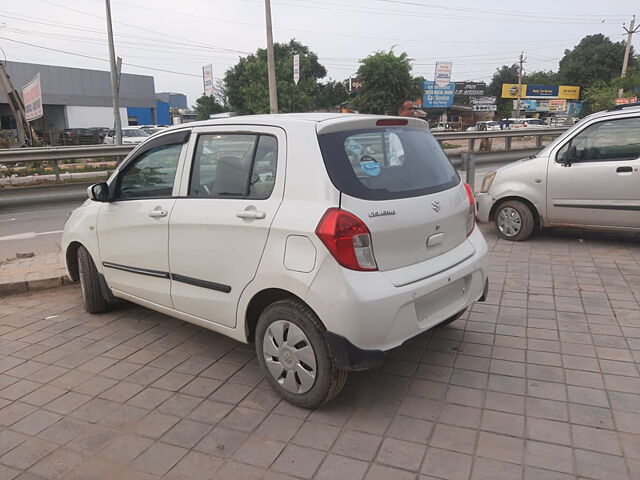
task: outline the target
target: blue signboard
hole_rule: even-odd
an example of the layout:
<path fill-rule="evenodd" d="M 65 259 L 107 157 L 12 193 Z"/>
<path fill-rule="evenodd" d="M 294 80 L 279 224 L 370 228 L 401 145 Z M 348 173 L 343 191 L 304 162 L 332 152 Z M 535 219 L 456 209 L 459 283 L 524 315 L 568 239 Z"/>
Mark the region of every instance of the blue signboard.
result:
<path fill-rule="evenodd" d="M 526 99 L 521 101 L 520 107 L 521 111 L 526 111 L 535 112 L 538 108 L 538 102 L 535 100 L 526 100 Z"/>
<path fill-rule="evenodd" d="M 557 85 L 526 85 L 526 98 L 539 97 L 558 97 L 559 89 Z"/>
<path fill-rule="evenodd" d="M 455 92 L 455 83 L 452 82 L 443 87 L 439 87 L 432 81 L 425 81 L 423 85 L 424 90 L 423 101 L 423 108 L 450 108 L 453 104 Z"/>

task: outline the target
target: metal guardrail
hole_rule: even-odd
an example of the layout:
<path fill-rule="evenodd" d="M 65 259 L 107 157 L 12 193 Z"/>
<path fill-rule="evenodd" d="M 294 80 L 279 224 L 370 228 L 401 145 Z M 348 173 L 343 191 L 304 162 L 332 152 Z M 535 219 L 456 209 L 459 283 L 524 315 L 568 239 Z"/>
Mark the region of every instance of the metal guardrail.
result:
<path fill-rule="evenodd" d="M 464 140 L 468 142 L 466 152 L 455 153 L 451 152 L 447 154 L 449 158 L 455 166 L 466 171 L 469 181 L 473 185 L 473 173 L 476 165 L 486 165 L 491 164 L 496 166 L 526 157 L 541 149 L 543 137 L 550 136 L 558 136 L 568 129 L 564 128 L 546 128 L 542 129 L 522 128 L 511 130 L 500 130 L 476 132 L 433 132 L 434 136 L 441 145 L 446 141 L 457 141 Z M 85 159 L 109 157 L 124 158 L 136 145 L 90 145 L 81 146 L 23 148 L 0 150 L 0 164 L 20 162 L 40 162 L 49 161 L 53 162 L 53 168 L 56 182 L 61 182 L 60 175 L 59 161 L 73 159 Z M 476 151 L 474 142 L 495 138 L 505 138 L 505 149 L 496 151 Z M 512 149 L 512 140 L 516 137 L 536 137 L 536 148 Z"/>

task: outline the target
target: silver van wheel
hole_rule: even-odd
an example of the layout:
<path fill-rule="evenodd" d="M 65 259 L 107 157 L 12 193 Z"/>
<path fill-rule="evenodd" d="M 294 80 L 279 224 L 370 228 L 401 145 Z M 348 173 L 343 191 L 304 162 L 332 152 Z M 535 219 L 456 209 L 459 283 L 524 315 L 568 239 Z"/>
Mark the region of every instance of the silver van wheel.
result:
<path fill-rule="evenodd" d="M 263 352 L 265 363 L 269 372 L 278 383 L 286 390 L 292 393 L 301 394 L 305 393 L 313 387 L 316 379 L 316 356 L 312 346 L 302 329 L 293 323 L 285 320 L 275 320 L 268 328 L 263 338 Z"/>
<path fill-rule="evenodd" d="M 515 237 L 520 233 L 522 226 L 522 221 L 519 213 L 513 208 L 509 206 L 506 206 L 500 210 L 497 216 L 497 225 L 501 233 L 506 237 Z"/>

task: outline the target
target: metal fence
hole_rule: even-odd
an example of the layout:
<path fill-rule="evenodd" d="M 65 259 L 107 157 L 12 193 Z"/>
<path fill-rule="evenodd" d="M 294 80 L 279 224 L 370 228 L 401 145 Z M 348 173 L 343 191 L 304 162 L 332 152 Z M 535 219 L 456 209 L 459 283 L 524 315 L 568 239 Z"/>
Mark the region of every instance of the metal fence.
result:
<path fill-rule="evenodd" d="M 444 148 L 447 142 L 467 142 L 466 149 L 456 152 L 446 152 L 449 158 L 455 166 L 467 172 L 468 180 L 473 184 L 473 175 L 468 173 L 475 171 L 475 165 L 498 165 L 508 163 L 529 156 L 542 148 L 545 137 L 549 139 L 554 138 L 564 132 L 567 128 L 560 128 L 528 129 L 487 131 L 483 132 L 435 132 L 434 136 Z M 108 159 L 118 162 L 124 158 L 134 147 L 133 145 L 89 145 L 83 146 L 19 148 L 0 150 L 0 166 L 14 164 L 39 164 L 44 162 L 51 166 L 57 182 L 60 182 L 60 162 L 81 159 L 85 160 Z M 485 149 L 481 150 L 476 149 L 477 142 L 504 138 L 504 150 Z M 532 148 L 524 148 L 512 149 L 512 140 L 518 137 L 533 137 L 536 145 Z"/>

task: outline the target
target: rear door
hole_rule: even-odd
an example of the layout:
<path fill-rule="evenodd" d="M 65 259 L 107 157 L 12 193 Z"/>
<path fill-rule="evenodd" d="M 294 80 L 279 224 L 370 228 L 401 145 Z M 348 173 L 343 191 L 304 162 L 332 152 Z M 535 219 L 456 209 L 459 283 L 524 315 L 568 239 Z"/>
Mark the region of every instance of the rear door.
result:
<path fill-rule="evenodd" d="M 341 192 L 341 207 L 356 215 L 366 223 L 371 232 L 374 253 L 379 270 L 384 271 L 406 267 L 439 256 L 461 245 L 467 238 L 466 228 L 469 203 L 465 188 L 455 170 L 427 128 L 413 122 L 408 126 L 377 126 L 374 119 L 371 127 L 320 134 L 319 139 L 324 159 L 332 181 Z"/>
<path fill-rule="evenodd" d="M 590 226 L 640 228 L 640 117 L 628 117 L 604 120 L 586 127 L 561 145 L 556 152 L 552 152 L 548 168 L 548 219 L 550 223 Z M 572 161 L 569 165 L 567 159 L 572 149 L 576 149 Z"/>
<path fill-rule="evenodd" d="M 282 129 L 271 127 L 251 127 L 250 133 L 245 125 L 240 132 L 237 127 L 221 126 L 197 129 L 197 136 L 192 139 L 189 168 L 185 173 L 181 198 L 177 200 L 171 217 L 169 231 L 169 258 L 171 273 L 171 296 L 176 310 L 229 327 L 235 326 L 236 308 L 242 291 L 255 275 L 268 237 L 269 229 L 283 197 L 286 150 L 286 138 Z"/>

